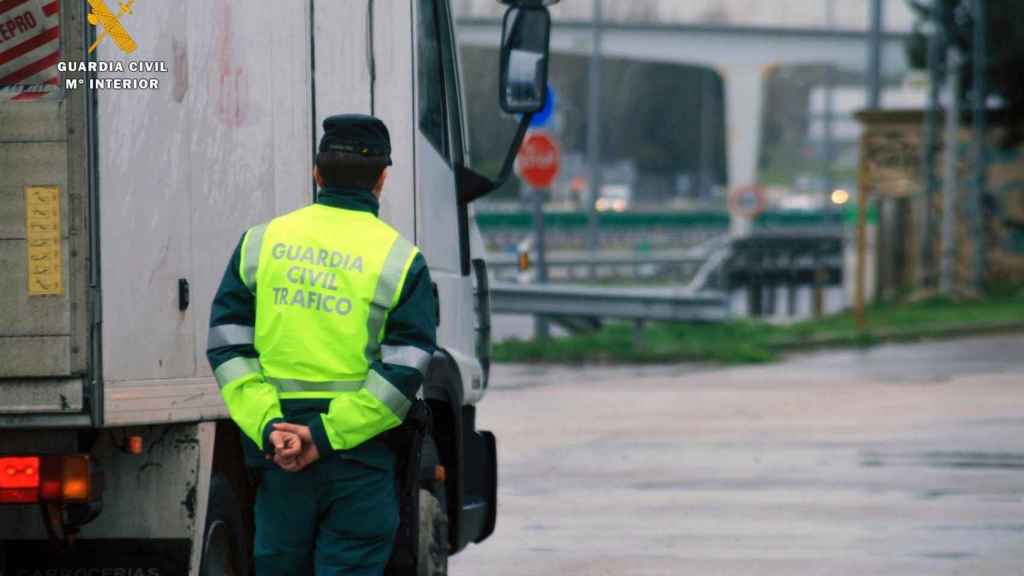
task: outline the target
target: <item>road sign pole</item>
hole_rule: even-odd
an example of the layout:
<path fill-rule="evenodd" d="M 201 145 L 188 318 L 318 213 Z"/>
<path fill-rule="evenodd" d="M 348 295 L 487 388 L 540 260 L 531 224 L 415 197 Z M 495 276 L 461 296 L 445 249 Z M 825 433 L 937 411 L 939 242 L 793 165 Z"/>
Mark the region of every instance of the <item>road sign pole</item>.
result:
<path fill-rule="evenodd" d="M 531 189 L 533 200 L 534 243 L 536 255 L 536 284 L 546 284 L 548 279 L 547 274 L 545 237 L 545 230 L 543 218 L 543 209 L 545 190 L 536 188 Z M 535 324 L 535 338 L 541 340 L 548 339 L 550 335 L 548 319 L 540 315 L 534 316 Z"/>

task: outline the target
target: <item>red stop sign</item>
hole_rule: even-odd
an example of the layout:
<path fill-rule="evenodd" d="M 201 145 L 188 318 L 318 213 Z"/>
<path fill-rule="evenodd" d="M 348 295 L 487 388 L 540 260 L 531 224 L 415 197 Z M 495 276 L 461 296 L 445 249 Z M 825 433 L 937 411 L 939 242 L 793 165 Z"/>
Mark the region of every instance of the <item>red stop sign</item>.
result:
<path fill-rule="evenodd" d="M 535 131 L 527 135 L 519 151 L 516 164 L 518 173 L 531 187 L 538 189 L 549 188 L 559 171 L 560 153 L 558 146 L 549 135 L 541 131 Z"/>

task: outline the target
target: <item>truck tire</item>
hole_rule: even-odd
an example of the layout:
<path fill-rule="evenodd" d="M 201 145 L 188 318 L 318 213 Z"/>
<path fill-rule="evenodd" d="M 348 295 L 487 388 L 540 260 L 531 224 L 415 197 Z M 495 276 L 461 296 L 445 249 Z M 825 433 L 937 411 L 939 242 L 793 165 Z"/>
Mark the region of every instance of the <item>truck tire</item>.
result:
<path fill-rule="evenodd" d="M 210 490 L 203 544 L 203 557 L 200 572 L 200 576 L 248 576 L 250 572 L 248 544 L 244 532 L 241 511 L 237 499 L 229 482 L 222 475 L 216 474 L 211 478 Z"/>
<path fill-rule="evenodd" d="M 437 482 L 436 494 L 425 489 L 420 489 L 419 500 L 419 521 L 418 534 L 419 542 L 417 576 L 447 576 L 449 543 L 448 538 L 448 521 L 445 502 L 445 487 L 443 482 Z"/>

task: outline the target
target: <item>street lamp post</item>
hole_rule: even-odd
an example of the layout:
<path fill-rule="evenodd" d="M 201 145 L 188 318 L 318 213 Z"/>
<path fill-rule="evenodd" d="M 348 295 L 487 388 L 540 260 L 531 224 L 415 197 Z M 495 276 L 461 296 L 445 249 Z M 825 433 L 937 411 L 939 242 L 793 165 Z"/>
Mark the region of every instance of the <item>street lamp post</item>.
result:
<path fill-rule="evenodd" d="M 973 0 L 972 10 L 974 18 L 973 43 L 973 126 L 975 151 L 975 189 L 972 198 L 972 236 L 974 240 L 973 276 L 972 281 L 975 290 L 982 291 L 986 272 L 986 258 L 987 254 L 984 203 L 986 192 L 987 178 L 986 98 L 987 94 L 986 77 L 988 41 L 987 36 L 987 11 L 986 0 Z"/>
<path fill-rule="evenodd" d="M 953 295 L 953 277 L 956 252 L 955 235 L 955 227 L 958 205 L 957 199 L 958 191 L 957 171 L 959 118 L 960 110 L 959 84 L 961 57 L 957 48 L 951 42 L 947 47 L 947 85 L 948 103 L 946 111 L 943 188 L 939 293 L 948 297 Z"/>
<path fill-rule="evenodd" d="M 863 138 L 860 149 L 861 159 L 858 174 L 858 207 L 856 240 L 857 246 L 855 276 L 854 315 L 857 327 L 862 330 L 867 326 L 864 313 L 866 295 L 866 252 L 867 248 L 866 229 L 868 193 L 868 183 L 866 167 L 863 156 L 867 150 Z M 881 107 L 881 72 L 882 0 L 873 0 L 871 7 L 871 22 L 870 39 L 868 47 L 868 77 L 867 98 L 868 108 L 874 110 Z"/>
<path fill-rule="evenodd" d="M 934 260 L 933 256 L 934 230 L 933 205 L 939 186 L 936 168 L 939 139 L 938 117 L 941 105 L 940 94 L 943 76 L 942 65 L 942 53 L 944 41 L 940 13 L 940 0 L 933 0 L 931 9 L 927 49 L 927 60 L 929 79 L 928 105 L 926 109 L 923 165 L 924 169 L 925 186 L 921 218 L 920 253 L 918 282 L 923 291 L 930 289 L 934 281 Z"/>
<path fill-rule="evenodd" d="M 592 47 L 589 71 L 589 90 L 587 148 L 591 175 L 589 188 L 590 194 L 587 200 L 587 246 L 592 254 L 597 252 L 599 248 L 598 216 L 596 210 L 596 202 L 600 193 L 602 176 L 601 163 L 601 114 L 600 109 L 601 83 L 601 56 L 602 0 L 593 0 L 592 32 Z M 591 277 L 596 277 L 596 269 L 592 264 L 589 272 Z"/>

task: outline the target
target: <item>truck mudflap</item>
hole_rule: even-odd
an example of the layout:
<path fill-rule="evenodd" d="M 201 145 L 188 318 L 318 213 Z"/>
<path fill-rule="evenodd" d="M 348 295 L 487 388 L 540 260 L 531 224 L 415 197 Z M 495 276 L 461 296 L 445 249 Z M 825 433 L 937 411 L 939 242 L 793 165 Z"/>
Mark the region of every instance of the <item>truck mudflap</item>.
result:
<path fill-rule="evenodd" d="M 496 524 L 497 506 L 497 456 L 495 435 L 488 431 L 475 431 L 466 435 L 464 441 L 465 468 L 466 474 L 464 487 L 465 493 L 459 524 L 459 543 L 481 543 L 493 533 Z"/>
<path fill-rule="evenodd" d="M 487 475 L 484 485 L 487 498 L 487 511 L 483 531 L 474 543 L 479 543 L 485 540 L 493 533 L 496 526 L 497 510 L 497 460 L 496 437 L 489 431 L 481 431 L 480 435 L 482 443 L 484 462 L 483 470 Z"/>
<path fill-rule="evenodd" d="M 10 542 L 0 545 L 0 574 L 7 576 L 188 576 L 192 543 L 189 538 L 174 539 L 114 539 L 78 540 L 70 550 L 57 551 L 49 541 L 41 540 Z"/>

